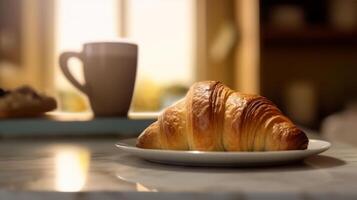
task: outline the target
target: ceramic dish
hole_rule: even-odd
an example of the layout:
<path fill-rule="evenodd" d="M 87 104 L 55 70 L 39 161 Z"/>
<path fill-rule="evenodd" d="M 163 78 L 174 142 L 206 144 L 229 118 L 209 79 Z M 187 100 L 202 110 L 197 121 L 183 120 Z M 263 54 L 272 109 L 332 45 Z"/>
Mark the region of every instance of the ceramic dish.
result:
<path fill-rule="evenodd" d="M 133 155 L 149 161 L 168 164 L 196 166 L 252 166 L 275 165 L 290 163 L 299 161 L 309 156 L 316 155 L 329 149 L 331 145 L 329 142 L 321 140 L 311 139 L 309 141 L 308 149 L 304 150 L 275 151 L 259 152 L 216 152 L 194 151 L 159 150 L 139 148 L 135 146 L 136 138 L 132 139 L 127 139 L 119 141 L 116 145 L 119 149 Z"/>

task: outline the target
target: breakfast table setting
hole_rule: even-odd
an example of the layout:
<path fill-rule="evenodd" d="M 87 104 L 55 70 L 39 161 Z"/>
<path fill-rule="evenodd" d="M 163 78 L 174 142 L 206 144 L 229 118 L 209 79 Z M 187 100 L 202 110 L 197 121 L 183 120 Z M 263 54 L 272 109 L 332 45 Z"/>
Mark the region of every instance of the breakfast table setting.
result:
<path fill-rule="evenodd" d="M 59 199 L 63 200 L 92 199 L 253 199 L 357 199 L 357 147 L 337 141 L 328 141 L 316 132 L 297 125 L 270 100 L 257 94 L 247 94 L 235 91 L 219 81 L 198 81 L 192 84 L 186 95 L 157 113 L 141 113 L 129 112 L 135 86 L 138 50 L 137 45 L 127 42 L 93 42 L 84 44 L 82 52 L 63 52 L 59 59 L 60 68 L 71 84 L 88 97 L 91 109 L 90 113 L 72 114 L 54 111 L 58 105 L 56 99 L 27 86 L 11 90 L 0 89 L 0 199 Z M 67 62 L 72 56 L 82 60 L 85 83 L 81 83 L 72 75 Z"/>

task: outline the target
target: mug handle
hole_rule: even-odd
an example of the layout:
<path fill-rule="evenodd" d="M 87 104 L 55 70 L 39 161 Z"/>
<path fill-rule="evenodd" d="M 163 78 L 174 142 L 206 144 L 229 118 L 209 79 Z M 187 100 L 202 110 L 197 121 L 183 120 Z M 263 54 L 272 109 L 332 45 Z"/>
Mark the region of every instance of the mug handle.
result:
<path fill-rule="evenodd" d="M 87 93 L 86 90 L 85 86 L 79 83 L 70 72 L 68 66 L 68 60 L 73 57 L 77 58 L 83 62 L 82 54 L 77 52 L 65 52 L 61 54 L 59 60 L 60 67 L 63 73 L 68 80 L 78 89 L 82 92 L 86 94 Z"/>

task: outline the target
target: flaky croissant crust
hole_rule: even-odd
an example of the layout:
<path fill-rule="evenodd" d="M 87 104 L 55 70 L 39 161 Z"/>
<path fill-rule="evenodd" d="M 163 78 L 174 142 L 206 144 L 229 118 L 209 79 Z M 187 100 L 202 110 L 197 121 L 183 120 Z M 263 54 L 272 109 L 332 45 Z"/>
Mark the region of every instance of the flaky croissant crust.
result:
<path fill-rule="evenodd" d="M 290 150 L 302 150 L 307 148 L 308 143 L 308 139 L 304 132 L 299 129 L 286 117 L 281 112 L 273 103 L 264 97 L 257 95 L 252 95 L 235 92 L 221 83 L 216 81 L 205 81 L 196 83 L 192 86 L 185 97 L 163 111 L 160 115 L 157 121 L 150 125 L 137 139 L 137 147 L 151 149 L 189 150 L 212 151 L 267 151 Z"/>

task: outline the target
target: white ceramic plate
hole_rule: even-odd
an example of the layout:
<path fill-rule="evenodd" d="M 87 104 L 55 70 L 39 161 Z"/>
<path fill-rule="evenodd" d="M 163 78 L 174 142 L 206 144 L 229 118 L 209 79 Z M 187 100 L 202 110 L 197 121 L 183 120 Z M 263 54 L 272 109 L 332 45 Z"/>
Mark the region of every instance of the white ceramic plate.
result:
<path fill-rule="evenodd" d="M 194 151 L 159 150 L 137 148 L 135 145 L 136 139 L 127 139 L 119 141 L 116 145 L 121 150 L 131 154 L 149 161 L 168 164 L 198 166 L 253 166 L 276 165 L 289 163 L 299 161 L 309 156 L 318 154 L 330 148 L 331 144 L 327 141 L 311 139 L 309 141 L 308 149 L 304 150 L 275 151 L 259 152 L 216 152 Z"/>

